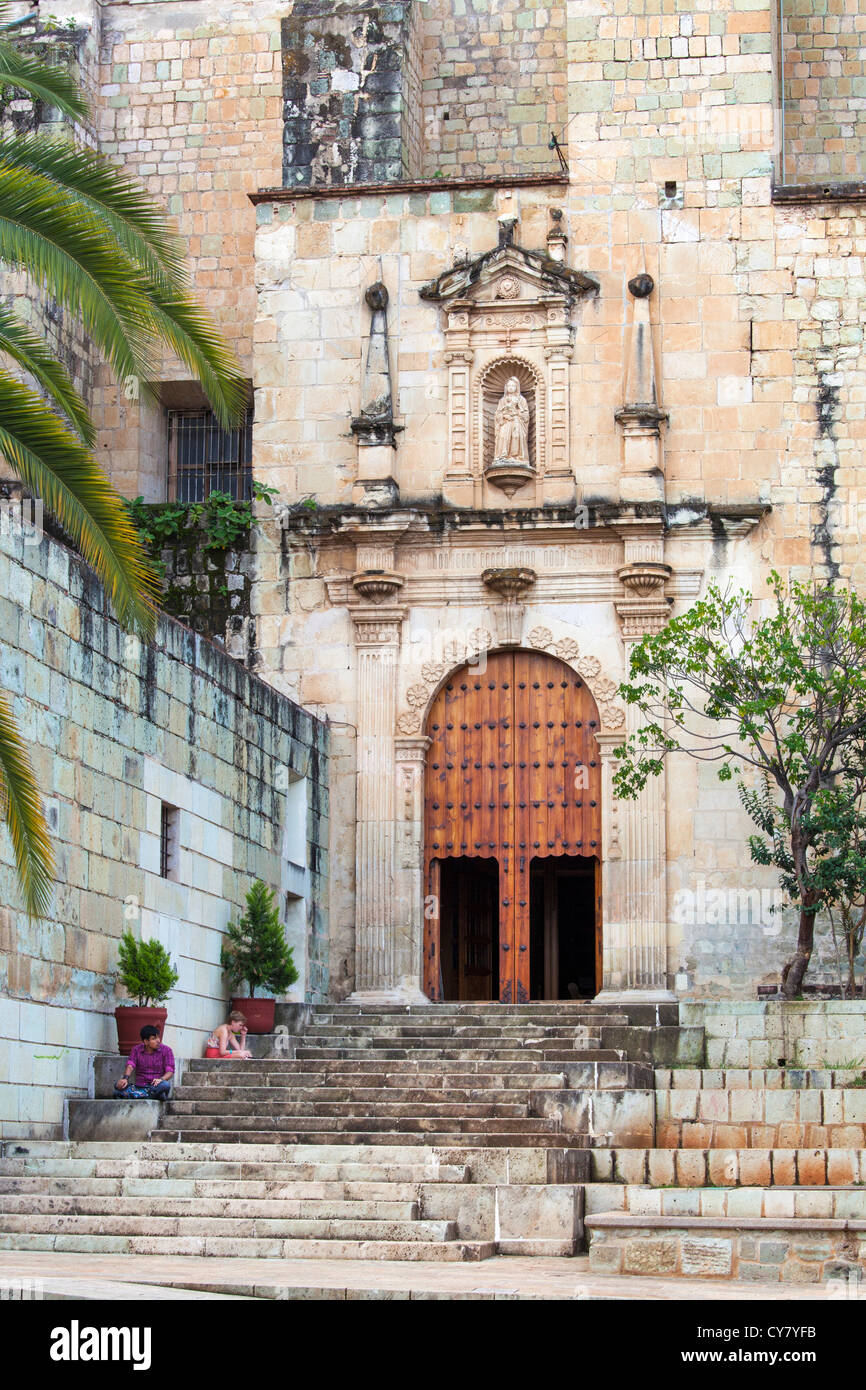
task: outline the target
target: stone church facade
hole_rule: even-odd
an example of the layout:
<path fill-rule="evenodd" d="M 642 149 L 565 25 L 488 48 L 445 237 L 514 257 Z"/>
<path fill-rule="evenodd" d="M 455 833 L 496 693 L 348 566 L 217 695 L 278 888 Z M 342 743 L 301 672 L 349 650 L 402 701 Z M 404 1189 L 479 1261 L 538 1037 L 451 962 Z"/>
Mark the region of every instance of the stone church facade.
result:
<path fill-rule="evenodd" d="M 742 996 L 777 978 L 788 945 L 782 917 L 767 912 L 773 881 L 747 862 L 748 821 L 711 768 L 677 760 L 633 802 L 613 796 L 615 754 L 634 718 L 617 697 L 633 645 L 701 595 L 710 580 L 762 592 L 769 571 L 862 583 L 862 444 L 866 406 L 864 354 L 863 15 L 854 7 L 751 0 L 635 3 L 431 0 L 109 4 L 88 18 L 96 38 L 97 140 L 168 202 L 188 243 L 195 284 L 237 350 L 252 389 L 252 472 L 278 499 L 257 505 L 252 604 L 255 673 L 330 725 L 330 986 L 332 998 L 379 999 Z M 104 462 L 122 491 L 161 501 L 166 487 L 163 417 L 94 367 L 93 401 Z M 183 400 L 183 372 L 166 362 L 162 380 Z"/>

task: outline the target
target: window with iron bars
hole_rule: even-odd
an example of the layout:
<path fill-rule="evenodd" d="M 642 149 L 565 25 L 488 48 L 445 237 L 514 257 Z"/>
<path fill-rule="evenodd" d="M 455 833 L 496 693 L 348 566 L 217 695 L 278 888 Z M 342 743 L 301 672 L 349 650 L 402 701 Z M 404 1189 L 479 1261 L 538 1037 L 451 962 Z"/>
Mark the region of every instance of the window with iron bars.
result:
<path fill-rule="evenodd" d="M 202 502 L 214 491 L 225 492 L 238 501 L 250 500 L 252 493 L 252 410 L 247 411 L 242 426 L 228 430 L 223 429 L 212 412 L 205 410 L 169 410 L 168 415 L 168 494 L 170 500 L 186 503 Z"/>

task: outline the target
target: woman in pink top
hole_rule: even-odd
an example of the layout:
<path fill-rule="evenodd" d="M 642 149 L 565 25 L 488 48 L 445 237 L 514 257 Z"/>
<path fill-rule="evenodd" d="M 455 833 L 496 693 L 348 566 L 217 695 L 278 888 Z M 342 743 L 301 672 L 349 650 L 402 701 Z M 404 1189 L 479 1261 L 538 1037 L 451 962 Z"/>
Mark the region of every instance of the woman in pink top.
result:
<path fill-rule="evenodd" d="M 238 1011 L 232 1011 L 227 1022 L 218 1026 L 207 1040 L 205 1056 L 209 1058 L 233 1058 L 248 1059 L 252 1057 L 252 1053 L 244 1047 L 247 1031 L 245 1015 Z"/>

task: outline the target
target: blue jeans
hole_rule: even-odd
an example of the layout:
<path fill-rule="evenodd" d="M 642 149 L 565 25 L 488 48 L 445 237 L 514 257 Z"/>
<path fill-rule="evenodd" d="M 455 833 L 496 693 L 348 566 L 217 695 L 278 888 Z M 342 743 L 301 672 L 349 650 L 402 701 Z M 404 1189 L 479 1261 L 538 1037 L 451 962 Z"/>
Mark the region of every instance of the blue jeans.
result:
<path fill-rule="evenodd" d="M 171 1081 L 161 1081 L 142 1086 L 134 1084 L 130 1081 L 124 1089 L 115 1084 L 115 1098 L 122 1099 L 151 1099 L 164 1100 L 170 1095 Z"/>

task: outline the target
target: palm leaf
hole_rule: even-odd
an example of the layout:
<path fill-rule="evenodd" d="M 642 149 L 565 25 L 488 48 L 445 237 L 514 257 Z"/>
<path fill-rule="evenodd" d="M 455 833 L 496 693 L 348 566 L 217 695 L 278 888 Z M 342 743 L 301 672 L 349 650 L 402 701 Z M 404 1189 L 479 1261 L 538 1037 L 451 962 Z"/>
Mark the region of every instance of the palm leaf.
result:
<path fill-rule="evenodd" d="M 164 273 L 179 285 L 186 286 L 188 275 L 180 241 L 172 231 L 164 210 L 132 179 L 106 157 L 87 148 L 71 145 L 68 140 L 37 134 L 23 137 L 13 136 L 0 137 L 0 164 L 25 169 L 54 181 L 65 193 L 72 193 L 86 201 L 92 211 L 102 218 L 117 238 L 126 253 L 155 278 Z"/>
<path fill-rule="evenodd" d="M 0 691 L 0 815 L 5 820 L 10 833 L 19 881 L 26 909 L 31 916 L 45 916 L 49 910 L 54 866 L 50 837 L 44 817 L 40 795 L 26 750 L 17 729 L 6 697 Z"/>
<path fill-rule="evenodd" d="M 62 67 L 48 64 L 43 60 L 20 51 L 6 40 L 0 40 L 0 89 L 14 88 L 78 121 L 86 119 L 89 113 L 88 104 L 81 94 L 77 83 L 68 70 Z"/>
<path fill-rule="evenodd" d="M 33 390 L 0 369 L 0 452 L 29 490 L 54 514 L 104 584 L 119 620 L 149 638 L 154 634 L 156 617 L 155 600 L 160 587 L 118 494 L 112 489 L 91 454 Z"/>
<path fill-rule="evenodd" d="M 26 170 L 19 170 L 0 165 L 0 260 L 26 270 L 51 296 L 80 318 L 86 330 L 108 358 L 118 376 L 151 375 L 152 355 L 148 348 L 150 307 L 135 266 L 84 204 L 62 196 L 57 185 Z"/>
<path fill-rule="evenodd" d="M 152 284 L 148 287 L 151 300 L 154 330 L 158 335 L 190 369 L 200 382 L 221 424 L 226 428 L 238 423 L 246 405 L 248 386 L 237 368 L 236 359 L 220 335 L 190 297 L 165 291 L 161 285 Z"/>
<path fill-rule="evenodd" d="M 95 432 L 86 409 L 66 370 L 46 346 L 43 340 L 17 317 L 11 310 L 0 304 L 0 351 L 4 352 L 35 380 L 43 392 L 66 416 L 84 442 L 92 448 L 95 441 Z"/>
<path fill-rule="evenodd" d="M 123 236 L 130 250 L 129 256 L 117 235 L 117 213 L 106 223 L 90 198 L 69 191 L 30 167 L 17 168 L 0 158 L 0 259 L 28 269 L 53 296 L 80 316 L 88 332 L 102 348 L 120 379 L 133 375 L 145 382 L 153 373 L 152 342 L 160 338 L 188 365 L 201 382 L 219 419 L 225 426 L 237 421 L 245 403 L 245 386 L 232 353 L 189 296 L 180 277 L 169 273 L 154 254 L 143 266 L 131 244 L 135 238 L 131 230 Z"/>

